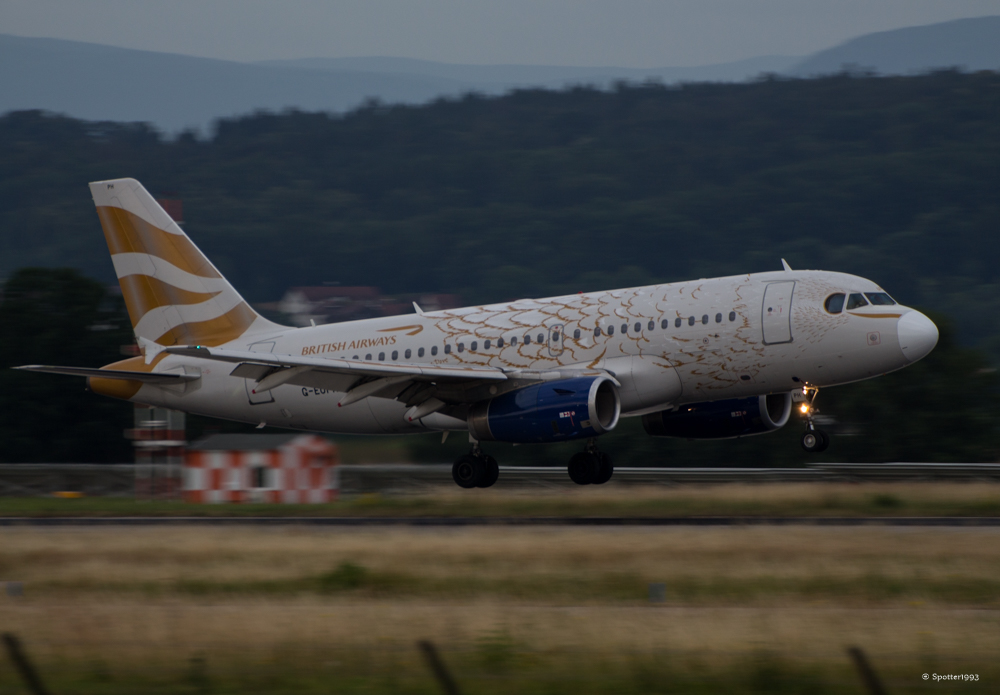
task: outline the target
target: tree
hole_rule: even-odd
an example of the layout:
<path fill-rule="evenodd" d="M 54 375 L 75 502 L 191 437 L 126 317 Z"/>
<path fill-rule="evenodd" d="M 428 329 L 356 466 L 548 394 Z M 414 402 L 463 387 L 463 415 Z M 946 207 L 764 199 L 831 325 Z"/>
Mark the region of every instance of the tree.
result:
<path fill-rule="evenodd" d="M 122 358 L 119 347 L 133 342 L 131 327 L 122 300 L 99 283 L 74 270 L 29 268 L 16 271 L 4 285 L 0 316 L 0 462 L 124 462 L 132 459 L 131 445 L 123 437 L 123 430 L 131 425 L 132 405 L 87 393 L 82 378 L 14 371 L 9 367 L 25 364 L 48 364 L 98 367 Z"/>

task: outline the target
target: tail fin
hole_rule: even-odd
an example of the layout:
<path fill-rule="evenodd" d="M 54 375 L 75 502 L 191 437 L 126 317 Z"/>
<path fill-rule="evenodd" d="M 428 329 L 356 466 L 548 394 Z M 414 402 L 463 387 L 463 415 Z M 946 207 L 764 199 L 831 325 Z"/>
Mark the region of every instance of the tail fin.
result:
<path fill-rule="evenodd" d="M 261 317 L 252 309 L 138 181 L 129 178 L 89 183 L 135 334 L 141 343 L 151 341 L 163 346 L 200 344 L 216 347 L 245 335 L 279 327 Z"/>

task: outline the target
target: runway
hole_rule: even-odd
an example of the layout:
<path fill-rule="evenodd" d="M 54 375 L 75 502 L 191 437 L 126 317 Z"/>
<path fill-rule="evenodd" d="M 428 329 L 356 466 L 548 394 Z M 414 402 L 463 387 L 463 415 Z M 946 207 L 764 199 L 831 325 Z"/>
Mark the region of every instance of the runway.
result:
<path fill-rule="evenodd" d="M 844 527 L 870 526 L 907 527 L 1000 527 L 1000 517 L 752 517 L 730 516 L 695 517 L 517 517 L 513 516 L 483 517 L 218 517 L 179 516 L 171 517 L 0 517 L 0 527 L 62 527 L 75 526 L 98 527 L 123 526 L 268 526 L 353 527 L 403 526 L 418 527 L 555 526 L 573 527 L 679 527 L 801 526 Z"/>

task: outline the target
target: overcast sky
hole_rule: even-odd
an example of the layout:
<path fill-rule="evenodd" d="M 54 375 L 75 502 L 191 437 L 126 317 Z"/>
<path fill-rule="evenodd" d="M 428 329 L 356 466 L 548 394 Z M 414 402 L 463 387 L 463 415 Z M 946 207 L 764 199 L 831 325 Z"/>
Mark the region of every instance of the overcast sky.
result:
<path fill-rule="evenodd" d="M 308 57 L 394 56 L 451 62 L 486 64 L 507 63 L 594 66 L 661 67 L 701 65 L 766 55 L 805 55 L 865 33 L 967 17 L 1000 15 L 1000 0 L 0 0 L 0 33 L 70 39 L 127 47 L 243 61 Z"/>

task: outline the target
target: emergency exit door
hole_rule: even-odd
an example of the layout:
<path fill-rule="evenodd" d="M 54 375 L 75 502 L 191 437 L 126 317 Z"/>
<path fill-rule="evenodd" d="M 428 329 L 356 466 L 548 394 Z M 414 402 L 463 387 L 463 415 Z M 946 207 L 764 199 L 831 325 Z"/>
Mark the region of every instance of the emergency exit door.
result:
<path fill-rule="evenodd" d="M 764 344 L 777 344 L 791 342 L 792 338 L 790 321 L 793 291 L 795 285 L 795 281 L 783 281 L 768 284 L 765 290 L 762 308 L 762 318 L 763 340 Z"/>

